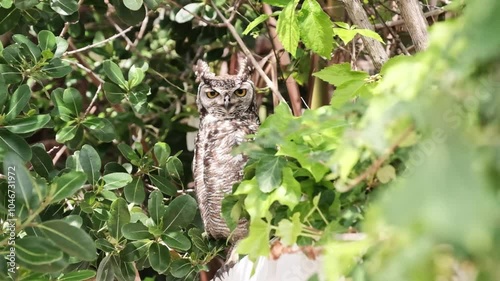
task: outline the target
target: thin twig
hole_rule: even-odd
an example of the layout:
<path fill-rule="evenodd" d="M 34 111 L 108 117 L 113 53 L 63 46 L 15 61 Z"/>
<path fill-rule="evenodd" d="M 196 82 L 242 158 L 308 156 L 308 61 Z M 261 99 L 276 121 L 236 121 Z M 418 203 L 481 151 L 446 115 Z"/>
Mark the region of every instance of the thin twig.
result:
<path fill-rule="evenodd" d="M 383 23 L 378 23 L 374 25 L 375 29 L 382 29 L 386 27 L 392 27 L 404 24 L 406 22 L 402 19 L 398 19 L 400 20 L 388 21 L 387 21 Z M 425 14 L 424 12 L 424 17 L 430 17 L 442 14 L 443 13 L 447 12 L 445 9 L 439 8 L 438 9 L 426 12 Z"/>
<path fill-rule="evenodd" d="M 389 147 L 386 152 L 382 155 L 369 167 L 361 174 L 351 181 L 348 186 L 342 188 L 342 191 L 345 192 L 350 190 L 356 186 L 364 180 L 370 176 L 376 173 L 377 171 L 382 165 L 393 153 L 402 142 L 409 136 L 412 131 L 413 133 L 413 127 L 408 127 L 402 134 L 394 143 L 394 144 Z"/>
<path fill-rule="evenodd" d="M 67 148 L 66 146 L 63 146 L 56 154 L 53 159 L 53 165 L 55 165 L 58 161 L 60 157 L 64 154 Z"/>
<path fill-rule="evenodd" d="M 128 32 L 134 28 L 134 26 L 131 26 L 121 32 L 110 37 L 104 40 L 87 46 L 82 48 L 70 51 L 65 52 L 63 55 L 64 56 L 70 55 L 88 50 L 106 43 L 115 39 L 118 37 L 119 37 Z"/>
<path fill-rule="evenodd" d="M 139 42 L 143 37 L 146 30 L 147 25 L 149 21 L 149 18 L 147 10 L 146 11 L 146 15 L 141 24 L 141 26 L 139 32 L 136 37 L 136 38 L 133 43 L 132 47 L 135 48 Z"/>
<path fill-rule="evenodd" d="M 219 16 L 223 21 L 230 32 L 233 36 L 244 53 L 250 60 L 252 64 L 264 80 L 275 96 L 279 98 L 281 102 L 287 103 L 283 97 L 280 93 L 278 89 L 267 75 L 253 56 L 250 51 L 246 46 L 233 25 L 228 21 L 217 7 L 213 3 L 213 7 Z"/>
<path fill-rule="evenodd" d="M 100 84 L 97 89 L 95 94 L 86 110 L 84 114 L 84 117 L 88 116 L 87 115 L 90 111 L 93 105 L 97 99 L 98 96 L 100 91 L 101 91 L 102 84 Z"/>

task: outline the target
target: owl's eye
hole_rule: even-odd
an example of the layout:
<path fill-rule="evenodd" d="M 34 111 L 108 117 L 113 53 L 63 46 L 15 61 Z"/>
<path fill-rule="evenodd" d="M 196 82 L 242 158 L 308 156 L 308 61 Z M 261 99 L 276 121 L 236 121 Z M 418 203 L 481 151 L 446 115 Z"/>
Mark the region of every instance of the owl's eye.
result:
<path fill-rule="evenodd" d="M 247 91 L 246 89 L 239 89 L 235 91 L 234 94 L 239 97 L 244 97 L 246 95 Z"/>
<path fill-rule="evenodd" d="M 211 99 L 212 99 L 218 96 L 219 94 L 218 92 L 214 91 L 206 91 L 206 96 Z"/>

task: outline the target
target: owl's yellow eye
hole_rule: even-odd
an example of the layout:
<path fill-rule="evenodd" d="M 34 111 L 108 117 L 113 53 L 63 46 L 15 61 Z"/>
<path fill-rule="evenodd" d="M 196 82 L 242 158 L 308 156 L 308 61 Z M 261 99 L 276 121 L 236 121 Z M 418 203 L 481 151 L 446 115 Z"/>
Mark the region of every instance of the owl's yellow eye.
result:
<path fill-rule="evenodd" d="M 246 89 L 239 89 L 235 91 L 234 94 L 239 97 L 244 97 L 246 95 L 247 91 Z"/>
<path fill-rule="evenodd" d="M 214 91 L 206 91 L 206 96 L 211 99 L 212 99 L 218 96 L 219 94 L 218 92 Z"/>

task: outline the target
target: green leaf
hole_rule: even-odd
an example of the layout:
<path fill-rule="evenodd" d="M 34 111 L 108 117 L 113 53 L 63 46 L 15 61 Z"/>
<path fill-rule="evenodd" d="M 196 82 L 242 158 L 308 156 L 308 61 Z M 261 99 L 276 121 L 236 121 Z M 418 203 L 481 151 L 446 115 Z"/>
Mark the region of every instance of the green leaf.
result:
<path fill-rule="evenodd" d="M 137 65 L 132 65 L 128 73 L 128 85 L 129 89 L 131 89 L 140 84 L 143 80 L 145 76 L 145 72 L 142 68 L 135 66 Z M 147 63 L 146 65 L 146 71 L 147 69 Z"/>
<path fill-rule="evenodd" d="M 175 21 L 178 23 L 185 23 L 192 20 L 194 18 L 193 14 L 198 14 L 198 11 L 206 4 L 202 3 L 189 3 L 179 10 L 175 16 Z"/>
<path fill-rule="evenodd" d="M 171 261 L 169 249 L 165 246 L 159 243 L 152 243 L 149 248 L 149 260 L 152 268 L 156 271 L 161 274 L 167 271 L 170 265 L 170 261 Z"/>
<path fill-rule="evenodd" d="M 124 194 L 127 201 L 135 204 L 140 205 L 144 202 L 146 194 L 145 195 L 144 185 L 142 179 L 138 177 L 136 177 L 128 184 L 124 187 Z"/>
<path fill-rule="evenodd" d="M 180 259 L 172 261 L 171 265 L 170 272 L 174 277 L 178 278 L 182 278 L 186 276 L 192 269 L 193 266 L 189 260 L 185 259 Z"/>
<path fill-rule="evenodd" d="M 16 90 L 11 97 L 9 101 L 9 105 L 7 109 L 7 111 L 5 115 L 5 120 L 9 121 L 12 120 L 25 108 L 29 101 L 31 97 L 31 91 L 28 85 L 24 84 L 19 87 Z"/>
<path fill-rule="evenodd" d="M 139 241 L 134 241 L 126 244 L 125 248 L 121 251 L 120 252 L 120 257 L 123 261 L 130 262 L 136 261 L 143 257 L 147 254 L 149 246 L 152 242 L 148 240 L 137 240 Z"/>
<path fill-rule="evenodd" d="M 67 125 L 69 126 L 64 127 L 56 133 L 56 141 L 60 143 L 64 143 L 73 139 L 76 135 L 79 126 Z"/>
<path fill-rule="evenodd" d="M 139 85 L 131 92 L 129 96 L 129 100 L 133 107 L 134 111 L 140 114 L 144 114 L 146 113 L 148 108 L 147 99 L 147 94 L 149 93 L 149 89 L 145 89 L 146 91 L 142 91 L 143 89 L 137 89 L 141 86 Z"/>
<path fill-rule="evenodd" d="M 119 104 L 125 97 L 125 90 L 123 90 L 118 86 L 115 84 L 109 82 L 105 82 L 103 86 L 104 92 L 105 90 L 105 95 L 109 102 L 113 104 Z"/>
<path fill-rule="evenodd" d="M 56 45 L 56 38 L 53 33 L 47 30 L 43 30 L 38 33 L 38 45 L 41 50 L 53 50 Z"/>
<path fill-rule="evenodd" d="M 104 251 L 110 253 L 108 252 L 113 252 L 115 249 L 113 245 L 108 241 L 102 238 L 100 238 L 95 241 L 95 243 L 97 248 Z"/>
<path fill-rule="evenodd" d="M 171 248 L 184 252 L 188 251 L 191 247 L 191 243 L 189 239 L 182 232 L 178 231 L 174 232 L 170 232 L 166 233 L 161 236 L 162 240 Z"/>
<path fill-rule="evenodd" d="M 128 223 L 123 226 L 122 229 L 123 236 L 127 239 L 132 240 L 152 239 L 153 235 L 150 234 L 148 229 L 145 225 L 140 222 L 135 222 L 137 223 Z"/>
<path fill-rule="evenodd" d="M 153 151 L 159 166 L 166 164 L 167 161 L 170 155 L 171 151 L 170 147 L 164 142 L 157 142 L 154 146 Z"/>
<path fill-rule="evenodd" d="M 358 71 L 352 71 L 349 63 L 344 63 L 342 64 L 335 64 L 324 68 L 320 71 L 313 74 L 315 76 L 319 78 L 324 81 L 336 86 L 339 86 L 347 82 L 355 80 L 358 81 L 362 81 L 369 76 L 366 72 Z"/>
<path fill-rule="evenodd" d="M 296 52 L 299 41 L 299 24 L 296 11 L 295 10 L 299 0 L 293 0 L 288 3 L 282 11 L 278 18 L 277 25 L 277 31 L 278 37 L 282 43 L 285 50 L 287 51 L 294 57 L 296 56 Z"/>
<path fill-rule="evenodd" d="M 152 10 L 156 10 L 162 2 L 164 0 L 144 0 L 144 2 L 148 9 Z"/>
<path fill-rule="evenodd" d="M 101 164 L 101 160 L 99 155 L 95 149 L 92 146 L 85 144 L 82 148 L 79 155 L 79 161 L 81 166 L 83 170 L 87 176 L 87 179 L 90 184 L 95 185 L 98 181 L 100 177 Z"/>
<path fill-rule="evenodd" d="M 276 236 L 281 237 L 280 241 L 286 246 L 290 246 L 294 245 L 297 241 L 298 237 L 302 231 L 302 226 L 300 218 L 300 213 L 298 212 L 292 216 L 292 221 L 285 219 L 281 220 L 278 224 L 276 231 Z"/>
<path fill-rule="evenodd" d="M 150 174 L 149 177 L 154 186 L 155 186 L 162 192 L 167 195 L 171 196 L 175 196 L 177 193 L 177 188 L 171 183 L 169 179 L 162 177 L 158 175 Z"/>
<path fill-rule="evenodd" d="M 63 94 L 62 99 L 65 105 L 71 112 L 74 116 L 78 116 L 82 109 L 82 97 L 79 91 L 73 88 L 68 88 L 64 90 Z"/>
<path fill-rule="evenodd" d="M 126 224 L 130 222 L 130 214 L 127 205 L 126 201 L 122 198 L 118 198 L 111 204 L 110 211 L 110 216 L 107 223 L 108 225 L 108 229 L 112 237 L 119 241 L 122 236 L 122 227 Z"/>
<path fill-rule="evenodd" d="M 124 77 L 122 72 L 119 66 L 113 62 L 109 60 L 105 61 L 104 60 L 103 67 L 104 71 L 106 75 L 111 81 L 119 86 L 124 90 L 128 90 L 128 84 Z"/>
<path fill-rule="evenodd" d="M 65 63 L 61 62 L 63 61 L 57 57 L 52 59 L 49 63 L 42 68 L 42 71 L 46 73 L 48 75 L 54 78 L 61 78 L 65 76 L 71 72 L 72 70 L 70 66 Z"/>
<path fill-rule="evenodd" d="M 139 10 L 142 6 L 143 4 L 143 0 L 123 0 L 124 5 L 129 9 L 135 11 Z"/>
<path fill-rule="evenodd" d="M 53 10 L 59 14 L 64 16 L 68 16 L 76 12 L 79 8 L 77 0 L 50 0 L 50 6 Z"/>
<path fill-rule="evenodd" d="M 80 270 L 68 273 L 64 273 L 64 275 L 63 276 L 58 278 L 57 280 L 60 281 L 83 281 L 88 280 L 95 276 L 96 275 L 96 271 L 92 270 Z"/>
<path fill-rule="evenodd" d="M 56 108 L 57 116 L 62 120 L 68 122 L 74 120 L 76 116 L 76 114 L 69 105 L 66 104 L 64 100 L 64 91 L 62 88 L 58 88 L 53 91 L 51 95 L 51 99 L 54 104 Z"/>
<path fill-rule="evenodd" d="M 275 189 L 281 184 L 282 176 L 282 169 L 286 164 L 286 160 L 282 157 L 264 157 L 257 163 L 256 170 L 256 176 L 259 186 L 262 191 L 266 193 L 270 192 Z"/>
<path fill-rule="evenodd" d="M 20 134 L 34 132 L 40 129 L 45 127 L 51 120 L 50 115 L 46 114 L 39 115 L 35 115 L 23 118 L 14 119 L 10 121 L 8 126 L 3 127 L 11 132 L 16 134 Z"/>
<path fill-rule="evenodd" d="M 52 202 L 56 202 L 68 197 L 72 196 L 78 189 L 82 188 L 87 179 L 86 175 L 82 172 L 78 171 L 72 171 L 59 177 L 54 181 L 55 185 L 55 192 L 52 198 Z"/>
<path fill-rule="evenodd" d="M 104 189 L 107 190 L 112 190 L 116 189 L 121 188 L 132 182 L 132 177 L 130 174 L 126 173 L 118 172 L 113 173 L 107 174 L 102 177 L 105 182 Z"/>
<path fill-rule="evenodd" d="M 32 154 L 31 163 L 36 173 L 46 179 L 50 179 L 51 178 L 51 174 L 55 169 L 53 164 L 52 159 L 43 146 L 42 146 L 35 145 L 31 147 Z"/>
<path fill-rule="evenodd" d="M 63 252 L 59 249 L 47 239 L 43 237 L 31 236 L 26 236 L 21 239 L 18 239 L 15 244 L 16 250 L 16 257 L 23 261 L 26 264 L 35 266 L 48 265 L 63 258 Z"/>
<path fill-rule="evenodd" d="M 261 219 L 254 219 L 250 221 L 249 232 L 249 236 L 241 240 L 237 247 L 237 252 L 240 254 L 247 254 L 250 260 L 254 261 L 261 256 L 268 257 L 270 252 L 269 241 L 269 237 L 271 229 L 270 225 Z"/>
<path fill-rule="evenodd" d="M 135 11 L 129 9 L 123 4 L 123 0 L 112 0 L 111 2 L 114 7 L 115 7 L 118 18 L 127 25 L 129 26 L 133 26 L 143 21 L 144 18 L 146 13 L 144 6 L 141 6 L 139 10 Z"/>
<path fill-rule="evenodd" d="M 98 267 L 95 280 L 104 281 L 114 281 L 115 279 L 115 274 L 112 266 L 111 259 L 112 255 L 110 254 L 103 258 Z"/>
<path fill-rule="evenodd" d="M 266 14 L 262 14 L 258 16 L 258 17 L 248 24 L 247 28 L 244 30 L 242 34 L 244 35 L 248 35 L 251 30 L 252 30 L 260 24 L 267 20 L 270 16 Z"/>
<path fill-rule="evenodd" d="M 29 211 L 34 211 L 30 209 L 36 207 L 31 204 L 34 191 L 35 184 L 33 180 L 28 171 L 24 165 L 24 161 L 17 155 L 14 153 L 10 152 L 6 154 L 6 155 L 3 161 L 3 171 L 6 178 L 8 184 L 13 184 L 14 188 L 9 187 L 9 190 L 15 191 L 16 197 L 16 204 L 20 204 L 26 207 Z"/>
<path fill-rule="evenodd" d="M 365 91 L 369 91 L 368 88 L 369 87 L 364 80 L 352 80 L 339 85 L 335 90 L 330 104 L 335 108 L 339 109 L 345 104 L 352 101 L 356 96 L 362 95 Z"/>
<path fill-rule="evenodd" d="M 115 255 L 113 255 L 111 259 L 111 262 L 116 279 L 120 281 L 134 281 L 136 276 L 135 268 L 133 262 L 126 262 L 122 260 L 119 256 Z"/>
<path fill-rule="evenodd" d="M 369 29 L 355 29 L 359 34 L 364 36 L 367 37 L 374 39 L 382 43 L 384 43 L 384 42 L 380 35 L 374 31 L 373 31 Z"/>
<path fill-rule="evenodd" d="M 82 123 L 85 127 L 89 129 L 90 133 L 94 136 L 100 141 L 105 142 L 110 142 L 114 140 L 116 136 L 115 127 L 108 119 L 95 117 L 93 116 L 88 116 Z"/>
<path fill-rule="evenodd" d="M 118 143 L 118 148 L 124 157 L 132 163 L 140 161 L 140 159 L 136 152 L 128 145 L 124 143 L 120 143 L 119 145 Z"/>
<path fill-rule="evenodd" d="M 25 163 L 31 159 L 32 155 L 30 147 L 24 139 L 4 129 L 0 129 L 0 149 L 7 152 L 10 151 L 16 153 Z"/>
<path fill-rule="evenodd" d="M 95 247 L 94 242 L 90 236 L 83 230 L 60 220 L 50 220 L 36 226 L 41 229 L 45 237 L 49 239 L 59 248 L 71 256 L 86 261 L 94 261 L 97 257 L 97 251 Z"/>
<path fill-rule="evenodd" d="M 60 37 L 56 37 L 56 50 L 54 53 L 54 57 L 61 57 L 67 49 L 69 45 L 68 46 L 68 42 L 65 39 Z"/>
<path fill-rule="evenodd" d="M 14 4 L 15 4 L 16 8 L 20 9 L 21 10 L 26 10 L 33 7 L 38 4 L 39 1 L 37 0 L 16 0 Z"/>
<path fill-rule="evenodd" d="M 261 2 L 267 3 L 274 6 L 280 7 L 284 7 L 292 1 L 293 0 L 264 0 Z"/>
<path fill-rule="evenodd" d="M 189 228 L 188 234 L 191 239 L 193 245 L 204 253 L 210 252 L 207 244 L 203 239 L 201 230 L 197 228 L 191 228 L 190 230 Z"/>
<path fill-rule="evenodd" d="M 326 58 L 330 58 L 333 47 L 333 27 L 330 18 L 323 10 L 316 0 L 305 0 L 299 13 L 300 31 L 300 35 L 306 47 Z"/>
<path fill-rule="evenodd" d="M 18 70 L 5 64 L 0 64 L 0 74 L 3 78 L 6 84 L 13 84 L 21 82 L 23 78 L 22 73 Z"/>
<path fill-rule="evenodd" d="M 164 232 L 172 231 L 176 231 L 181 227 L 185 227 L 190 224 L 193 220 L 196 213 L 197 205 L 195 199 L 188 195 L 182 195 L 172 200 L 165 211 L 163 218 Z"/>
<path fill-rule="evenodd" d="M 165 210 L 163 202 L 163 196 L 161 192 L 157 190 L 151 192 L 148 202 L 148 210 L 149 214 L 157 226 L 159 224 L 165 212 Z"/>
<path fill-rule="evenodd" d="M 20 11 L 13 7 L 9 9 L 6 9 L 0 8 L 0 34 L 4 34 L 18 25 L 20 16 Z"/>
<path fill-rule="evenodd" d="M 12 39 L 21 46 L 23 50 L 27 52 L 27 56 L 29 56 L 33 62 L 37 62 L 41 56 L 41 52 L 38 46 L 36 45 L 29 39 L 25 36 L 20 34 L 16 34 L 14 35 L 13 35 Z"/>

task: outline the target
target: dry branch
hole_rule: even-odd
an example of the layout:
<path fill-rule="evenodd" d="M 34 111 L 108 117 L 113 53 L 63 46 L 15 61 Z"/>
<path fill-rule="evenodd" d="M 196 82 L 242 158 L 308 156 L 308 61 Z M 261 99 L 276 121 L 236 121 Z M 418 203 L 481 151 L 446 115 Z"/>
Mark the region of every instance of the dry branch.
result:
<path fill-rule="evenodd" d="M 425 49 L 428 45 L 427 22 L 423 14 L 418 1 L 416 0 L 398 0 L 398 5 L 401 12 L 402 17 L 405 22 L 405 25 L 410 35 L 415 46 L 416 51 L 421 51 Z"/>

